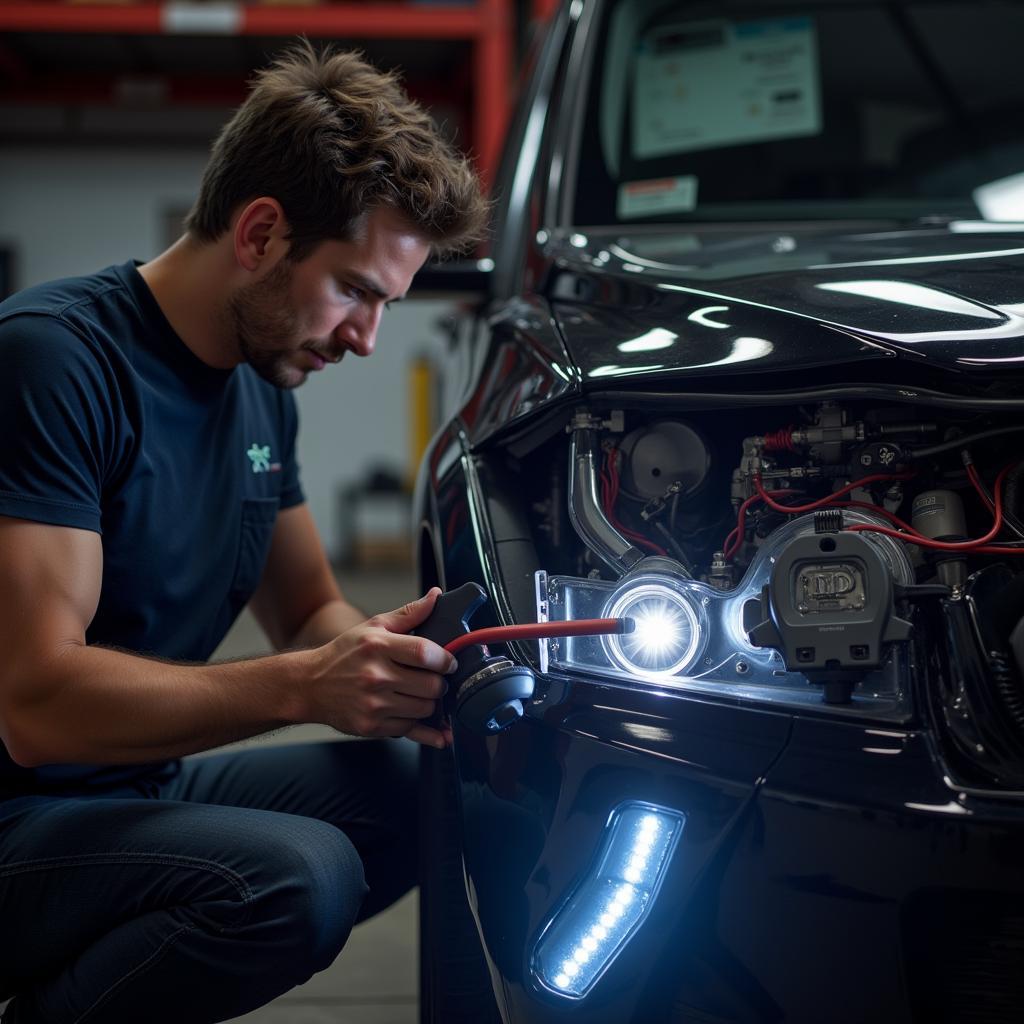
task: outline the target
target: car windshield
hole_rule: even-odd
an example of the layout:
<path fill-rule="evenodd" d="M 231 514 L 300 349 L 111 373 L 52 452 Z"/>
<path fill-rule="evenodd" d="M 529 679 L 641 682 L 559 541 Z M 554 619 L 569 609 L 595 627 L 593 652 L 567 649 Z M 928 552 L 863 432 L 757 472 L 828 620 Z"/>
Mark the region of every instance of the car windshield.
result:
<path fill-rule="evenodd" d="M 1024 221 L 1024 76 L 1020 72 L 1024 25 L 1024 4 L 999 0 L 887 3 L 860 2 L 768 3 L 667 3 L 663 0 L 612 0 L 604 5 L 592 59 L 573 203 L 575 225 L 643 224 L 649 222 L 950 217 Z"/>

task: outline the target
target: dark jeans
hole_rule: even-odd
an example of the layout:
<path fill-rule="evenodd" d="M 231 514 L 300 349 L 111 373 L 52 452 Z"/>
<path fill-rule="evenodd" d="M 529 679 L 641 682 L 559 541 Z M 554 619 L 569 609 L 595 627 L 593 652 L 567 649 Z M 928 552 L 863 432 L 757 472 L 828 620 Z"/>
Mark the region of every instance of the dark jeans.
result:
<path fill-rule="evenodd" d="M 3 1021 L 18 1024 L 204 1024 L 238 1016 L 260 1006 L 332 964 L 355 923 L 390 905 L 415 884 L 416 746 L 408 741 L 359 741 L 251 749 L 184 761 L 178 777 L 90 795 L 22 797 L 0 803 L 0 1001 L 14 994 Z"/>

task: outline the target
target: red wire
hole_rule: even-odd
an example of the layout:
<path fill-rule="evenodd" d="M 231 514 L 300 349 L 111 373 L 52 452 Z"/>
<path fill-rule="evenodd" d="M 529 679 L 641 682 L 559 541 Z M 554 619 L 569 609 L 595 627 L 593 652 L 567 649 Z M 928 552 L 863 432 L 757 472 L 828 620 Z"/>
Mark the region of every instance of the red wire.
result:
<path fill-rule="evenodd" d="M 857 501 L 837 502 L 833 499 L 863 485 L 878 480 L 909 479 L 914 473 L 893 475 L 879 474 L 861 479 L 820 500 L 800 506 L 788 506 L 775 502 L 773 498 L 789 492 L 768 492 L 764 490 L 760 477 L 755 475 L 754 480 L 758 493 L 742 503 L 739 510 L 737 527 L 726 538 L 723 551 L 727 558 L 732 558 L 741 545 L 746 511 L 753 502 L 763 499 L 771 509 L 791 514 L 810 511 L 823 507 L 857 507 L 867 509 L 886 518 L 905 532 L 900 532 L 871 524 L 856 524 L 846 528 L 852 532 L 878 532 L 902 541 L 937 550 L 961 550 L 989 554 L 1024 555 L 1024 548 L 1019 548 L 988 544 L 997 535 L 1002 526 L 1001 488 L 1003 479 L 1012 467 L 1012 463 L 1000 471 L 995 490 L 996 500 L 994 504 L 988 501 L 975 467 L 969 464 L 967 468 L 968 475 L 979 495 L 995 515 L 993 526 L 984 537 L 962 542 L 944 542 L 931 540 L 894 514 L 883 508 L 870 503 Z"/>
<path fill-rule="evenodd" d="M 737 524 L 727 537 L 723 545 L 723 553 L 727 559 L 733 557 L 742 545 L 745 527 L 745 519 L 748 508 L 755 502 L 761 500 L 760 495 L 753 495 L 742 503 L 738 511 Z M 778 491 L 768 492 L 774 496 L 779 496 L 794 493 L 790 488 Z"/>
<path fill-rule="evenodd" d="M 515 625 L 483 628 L 460 635 L 443 646 L 450 654 L 455 654 L 471 645 L 545 638 L 610 634 L 621 634 L 632 628 L 632 620 L 621 618 L 596 619 L 529 623 Z"/>
<path fill-rule="evenodd" d="M 745 524 L 745 512 L 751 504 L 762 499 L 760 495 L 755 495 L 748 499 L 740 506 L 737 525 L 727 537 L 723 547 L 723 552 L 726 558 L 732 558 L 739 549 Z M 914 536 L 922 536 L 914 528 L 894 514 L 883 508 L 867 502 L 855 501 L 835 502 L 832 507 L 851 507 L 864 508 L 882 516 Z M 789 490 L 767 492 L 773 497 L 777 497 L 795 492 Z M 736 540 L 729 546 L 735 536 Z"/>
<path fill-rule="evenodd" d="M 989 510 L 994 512 L 994 507 L 992 501 L 985 492 L 982 486 L 977 470 L 973 464 L 968 464 L 966 468 L 969 479 L 983 502 Z"/>
<path fill-rule="evenodd" d="M 774 502 L 763 487 L 760 475 L 756 473 L 753 478 L 755 487 L 762 498 L 770 508 L 789 514 L 809 512 L 827 506 L 832 503 L 838 498 L 857 488 L 876 481 L 886 481 L 910 479 L 916 474 L 912 472 L 897 474 L 874 474 L 853 482 L 821 499 L 801 506 L 787 506 Z"/>
<path fill-rule="evenodd" d="M 723 544 L 722 549 L 724 557 L 728 559 L 733 557 L 734 551 L 732 544 L 734 538 L 738 536 L 738 531 L 735 526 L 727 536 Z M 739 544 L 737 543 L 736 548 L 738 549 Z"/>
<path fill-rule="evenodd" d="M 760 494 L 756 494 L 742 503 L 739 509 L 737 526 L 728 535 L 723 546 L 723 554 L 728 558 L 734 557 L 742 542 L 741 538 L 744 532 L 746 511 L 754 502 L 762 500 Z M 853 501 L 835 502 L 828 507 L 854 507 L 868 509 L 882 516 L 899 527 L 916 536 L 920 536 L 918 531 L 894 514 L 883 508 L 867 502 Z M 778 497 L 788 494 L 795 493 L 792 489 L 785 489 L 766 493 L 773 497 Z"/>
<path fill-rule="evenodd" d="M 994 520 L 991 529 L 981 538 L 960 542 L 944 542 L 918 536 L 908 536 L 884 527 L 862 524 L 849 527 L 850 532 L 876 532 L 934 550 L 957 551 L 965 551 L 980 550 L 997 536 L 1002 527 L 1003 512 L 1002 505 L 1002 485 L 1006 476 L 1016 463 L 1010 463 L 1001 470 L 996 480 L 994 490 Z M 1011 552 L 1024 554 L 1024 550 L 1008 548 L 996 553 L 1007 553 Z M 988 550 L 984 553 L 994 553 Z"/>
<path fill-rule="evenodd" d="M 612 525 L 629 539 L 649 549 L 662 556 L 667 556 L 667 551 L 641 534 L 628 528 L 616 517 L 614 509 L 618 499 L 620 484 L 620 478 L 617 466 L 617 449 L 608 449 L 606 453 L 605 466 L 602 470 L 602 480 L 607 469 L 608 477 L 608 489 L 602 493 L 602 498 L 606 515 Z"/>
<path fill-rule="evenodd" d="M 745 500 L 740 506 L 737 515 L 737 523 L 732 532 L 726 539 L 726 543 L 723 550 L 726 557 L 732 557 L 742 544 L 745 532 L 745 521 L 747 509 L 760 497 L 755 495 Z M 734 536 L 735 542 L 729 543 Z"/>
<path fill-rule="evenodd" d="M 757 493 L 744 501 L 738 510 L 737 524 L 723 542 L 723 552 L 726 558 L 733 558 L 743 542 L 746 514 L 751 505 L 760 500 L 773 510 L 790 515 L 804 513 L 827 507 L 853 507 L 864 508 L 882 516 L 898 527 L 901 532 L 872 524 L 855 524 L 846 528 L 852 532 L 875 532 L 934 550 L 975 551 L 979 553 L 1024 555 L 1024 549 L 989 544 L 998 534 L 1002 527 L 1002 512 L 1001 491 L 1002 483 L 1013 464 L 1003 468 L 996 481 L 994 505 L 986 496 L 975 467 L 969 463 L 967 470 L 968 477 L 987 507 L 994 512 L 993 526 L 985 536 L 962 542 L 943 542 L 924 537 L 908 523 L 882 507 L 859 501 L 840 502 L 835 500 L 855 489 L 874 482 L 910 479 L 917 474 L 910 472 L 895 474 L 874 474 L 855 481 L 821 499 L 801 505 L 784 505 L 773 499 L 794 492 L 790 489 L 769 492 L 764 489 L 760 475 L 755 475 L 753 479 Z M 608 450 L 601 474 L 603 503 L 609 520 L 623 535 L 663 556 L 667 555 L 665 549 L 622 524 L 615 515 L 614 508 L 618 498 L 620 481 L 615 450 Z"/>
<path fill-rule="evenodd" d="M 887 519 L 902 529 L 915 536 L 923 536 L 917 530 L 900 518 L 883 507 L 877 506 L 869 502 L 853 501 L 835 503 L 840 507 L 857 507 L 869 510 Z"/>

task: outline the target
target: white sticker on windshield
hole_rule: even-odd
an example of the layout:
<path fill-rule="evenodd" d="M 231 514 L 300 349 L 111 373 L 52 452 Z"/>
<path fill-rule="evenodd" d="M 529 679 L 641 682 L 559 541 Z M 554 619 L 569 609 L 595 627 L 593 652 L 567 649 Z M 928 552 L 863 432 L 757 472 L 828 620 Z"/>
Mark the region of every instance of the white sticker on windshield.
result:
<path fill-rule="evenodd" d="M 728 145 L 815 134 L 821 131 L 821 104 L 815 24 L 808 16 L 793 17 L 735 23 L 721 21 L 662 25 L 643 35 L 638 42 L 632 110 L 634 158 L 644 159 Z"/>
<path fill-rule="evenodd" d="M 698 182 L 697 176 L 687 175 L 623 183 L 618 188 L 617 213 L 619 220 L 660 213 L 690 212 L 696 209 Z"/>

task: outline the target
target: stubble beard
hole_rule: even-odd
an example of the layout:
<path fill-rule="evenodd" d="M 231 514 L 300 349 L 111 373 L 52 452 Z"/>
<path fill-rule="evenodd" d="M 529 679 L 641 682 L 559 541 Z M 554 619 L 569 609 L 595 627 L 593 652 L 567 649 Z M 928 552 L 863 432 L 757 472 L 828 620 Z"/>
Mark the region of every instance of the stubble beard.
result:
<path fill-rule="evenodd" d="M 298 336 L 298 318 L 290 301 L 291 269 L 286 261 L 281 261 L 262 282 L 243 286 L 229 301 L 228 315 L 238 348 L 244 362 L 248 363 L 260 377 L 279 389 L 294 389 L 305 381 L 307 373 L 288 362 L 302 345 L 288 344 Z"/>

